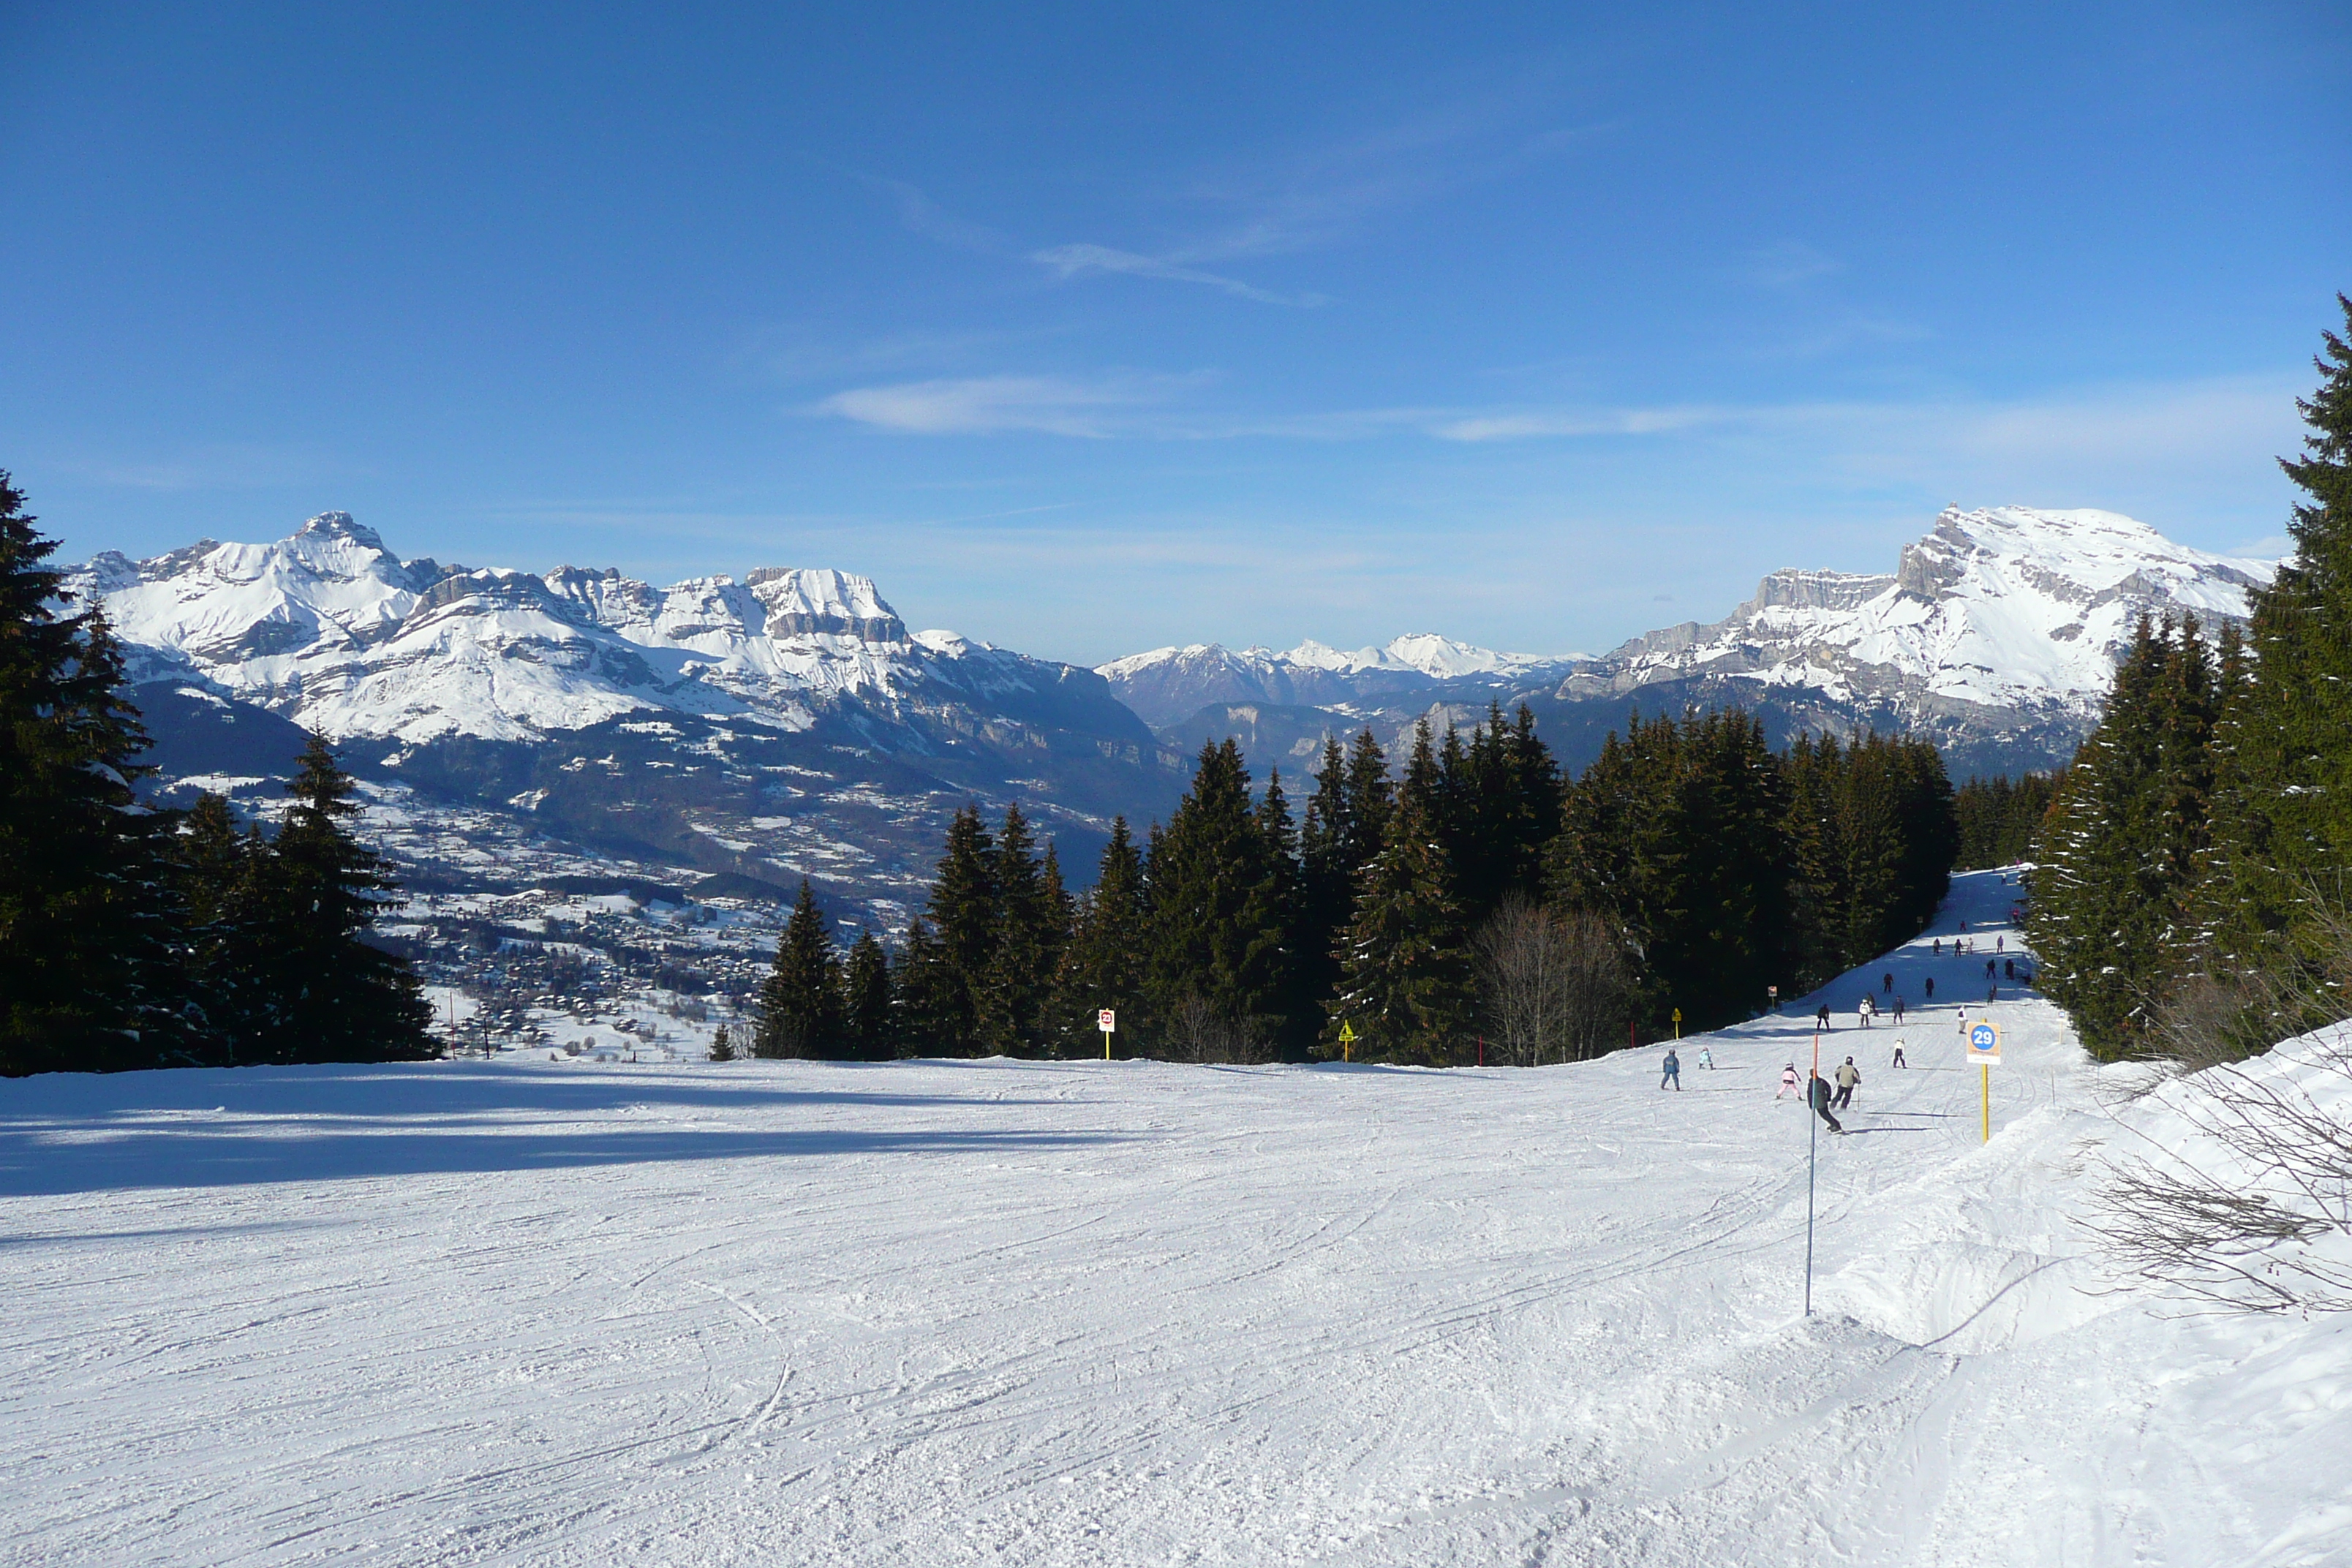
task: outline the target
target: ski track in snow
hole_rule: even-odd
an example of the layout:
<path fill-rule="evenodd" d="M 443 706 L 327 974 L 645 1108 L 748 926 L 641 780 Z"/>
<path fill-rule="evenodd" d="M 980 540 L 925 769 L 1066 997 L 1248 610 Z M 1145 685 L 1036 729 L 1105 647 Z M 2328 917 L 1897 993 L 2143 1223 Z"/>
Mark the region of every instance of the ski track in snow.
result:
<path fill-rule="evenodd" d="M 47 1078 L 0 1084 L 2 1354 L 0 1557 L 21 1563 L 764 1563 L 2315 1564 L 2352 1561 L 2352 1323 L 2173 1318 L 2144 1298 L 2104 1292 L 2070 1221 L 2090 1149 L 2116 1130 L 2060 1013 L 2031 995 L 1993 1005 L 2005 1037 L 1987 1147 L 1948 997 L 1982 998 L 1982 957 L 1929 959 L 1927 937 L 1823 991 L 1839 1011 L 1822 1068 L 1853 1054 L 1865 1075 L 1849 1137 L 1821 1139 L 1816 1316 L 1801 1318 L 1808 1113 L 1772 1097 L 1780 1063 L 1810 1055 L 1811 1006 L 1685 1043 L 1684 1093 L 1657 1090 L 1659 1049 L 1538 1071 L 1200 1068 L 1078 1062 L 600 1067 L 530 1062 Z M 1962 877 L 1931 935 L 2001 931 L 2012 889 L 1986 872 Z M 1948 1000 L 1896 1027 L 1853 1028 L 1853 1002 L 1889 968 L 1912 1001 L 1931 971 Z M 1886 1068 L 1898 1035 L 1916 1066 Z"/>

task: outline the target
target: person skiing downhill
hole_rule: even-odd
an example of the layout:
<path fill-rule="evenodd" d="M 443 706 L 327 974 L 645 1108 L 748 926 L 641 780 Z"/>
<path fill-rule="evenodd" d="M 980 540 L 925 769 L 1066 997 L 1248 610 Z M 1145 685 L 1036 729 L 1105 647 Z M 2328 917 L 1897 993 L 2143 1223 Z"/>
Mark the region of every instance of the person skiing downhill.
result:
<path fill-rule="evenodd" d="M 1831 1007 L 1825 1001 L 1817 1011 L 1817 1023 L 1819 1027 L 1825 1031 L 1831 1028 Z"/>
<path fill-rule="evenodd" d="M 1895 999 L 1893 1010 L 1893 1020 L 1898 1026 L 1904 1021 L 1906 1005 L 1904 997 L 1898 994 Z"/>
<path fill-rule="evenodd" d="M 1846 1109 L 1851 1106 L 1853 1090 L 1861 1080 L 1861 1076 L 1854 1065 L 1853 1058 L 1849 1056 L 1835 1070 L 1834 1075 L 1837 1086 L 1837 1093 L 1832 1101 L 1834 1109 Z"/>
<path fill-rule="evenodd" d="M 1832 1132 L 1843 1133 L 1844 1130 L 1832 1110 L 1832 1091 L 1830 1084 L 1815 1072 L 1811 1078 L 1808 1094 L 1811 1107 L 1829 1127 Z"/>
<path fill-rule="evenodd" d="M 1882 991 L 1885 994 L 1892 994 L 1893 977 L 1890 972 L 1882 974 Z"/>
<path fill-rule="evenodd" d="M 1660 1089 L 1664 1089 L 1671 1083 L 1675 1091 L 1679 1091 L 1679 1079 L 1680 1063 L 1675 1051 L 1670 1047 L 1664 1059 Z"/>
<path fill-rule="evenodd" d="M 1799 1084 L 1799 1076 L 1792 1061 L 1785 1066 L 1780 1077 L 1779 1091 L 1775 1095 L 1776 1101 L 1785 1098 L 1797 1098 Z"/>
<path fill-rule="evenodd" d="M 1864 994 L 1857 1007 L 1858 1023 L 1860 1027 L 1866 1028 L 1870 1026 L 1875 1012 L 1875 1003 L 1870 995 Z"/>
<path fill-rule="evenodd" d="M 1891 1066 L 1895 1068 L 1907 1068 L 1903 1040 L 1898 1038 L 1895 1046 Z"/>
<path fill-rule="evenodd" d="M 1713 1070 L 1714 1067 L 1710 1047 L 1702 1047 L 1698 1058 L 1698 1064 L 1703 1069 Z"/>
<path fill-rule="evenodd" d="M 1940 957 L 1942 953 L 1942 944 L 1939 937 L 1932 942 L 1933 956 Z"/>
<path fill-rule="evenodd" d="M 1924 980 L 1925 998 L 1927 1002 L 1932 1003 L 1935 990 L 1935 983 L 1933 977 L 1929 976 Z"/>

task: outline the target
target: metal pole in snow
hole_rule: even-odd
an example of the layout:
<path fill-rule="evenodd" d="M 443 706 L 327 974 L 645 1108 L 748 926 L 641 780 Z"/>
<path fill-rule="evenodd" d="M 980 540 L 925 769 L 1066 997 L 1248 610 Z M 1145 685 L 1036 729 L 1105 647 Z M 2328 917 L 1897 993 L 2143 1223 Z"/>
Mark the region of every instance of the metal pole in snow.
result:
<path fill-rule="evenodd" d="M 1819 1111 L 1811 1103 L 1815 1091 L 1812 1086 L 1818 1082 L 1819 1035 L 1816 1031 L 1813 1040 L 1813 1073 L 1805 1089 L 1806 1118 L 1809 1127 L 1808 1195 L 1807 1245 L 1804 1291 L 1804 1315 L 1810 1317 L 1814 1250 L 1815 1177 Z"/>

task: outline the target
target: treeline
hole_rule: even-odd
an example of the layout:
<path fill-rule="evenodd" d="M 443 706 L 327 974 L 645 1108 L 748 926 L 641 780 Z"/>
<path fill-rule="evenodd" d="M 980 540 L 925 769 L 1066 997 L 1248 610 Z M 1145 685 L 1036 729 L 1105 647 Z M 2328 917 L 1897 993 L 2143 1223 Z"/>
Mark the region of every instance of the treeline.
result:
<path fill-rule="evenodd" d="M 1278 772 L 1257 790 L 1233 741 L 1203 747 L 1190 791 L 1140 844 L 1117 821 L 1093 887 L 1074 900 L 1016 806 L 993 834 L 973 808 L 954 819 L 926 907 L 891 956 L 868 934 L 844 958 L 804 884 L 762 1001 L 759 1049 L 767 1055 L 1095 1054 L 1097 1010 L 1116 1012 L 1119 1050 L 1204 1061 L 1323 1057 L 1421 1062 L 1559 1060 L 1668 1032 L 1676 1009 L 1694 1029 L 1761 1012 L 1775 984 L 1792 995 L 1916 932 L 1940 900 L 1958 842 L 1951 788 L 1931 745 L 1896 738 L 1806 738 L 1775 755 L 1755 718 L 1737 711 L 1633 721 L 1572 784 L 1565 781 L 1525 707 L 1511 720 L 1496 706 L 1468 737 L 1421 725 L 1400 769 L 1369 732 L 1327 744 L 1302 813 L 1295 814 Z"/>
<path fill-rule="evenodd" d="M 2305 496 L 2290 523 L 2295 552 L 2270 586 L 2251 593 L 2250 630 L 2242 639 L 2231 626 L 2210 641 L 2193 618 L 2140 623 L 2122 664 L 2102 722 L 2064 775 L 2036 844 L 2029 919 L 2043 989 L 2068 1009 L 2089 1048 L 2106 1058 L 2213 1050 L 2247 1053 L 2352 1012 L 2345 987 L 2352 973 L 2352 345 L 2331 331 L 2320 360 L 2321 389 L 2299 405 L 2310 427 L 2304 458 L 2282 465 Z"/>
<path fill-rule="evenodd" d="M 2013 781 L 2006 777 L 1969 780 L 1957 789 L 1955 801 L 1959 848 L 1954 869 L 1968 870 L 2010 866 L 2031 858 L 2034 843 L 2064 776 L 2063 770 L 2055 773 L 2030 773 Z"/>
<path fill-rule="evenodd" d="M 125 693 L 121 649 L 95 609 L 74 610 L 47 561 L 57 545 L 36 531 L 21 494 L 0 471 L 0 1074 L 273 1062 L 420 1058 L 439 1054 L 425 1034 L 427 1009 L 408 965 L 361 939 L 394 889 L 383 862 L 351 836 L 353 786 L 322 741 L 312 740 L 288 790 L 293 801 L 276 834 L 238 828 L 225 801 L 209 795 L 189 813 L 146 809 L 136 799 L 147 737 Z"/>

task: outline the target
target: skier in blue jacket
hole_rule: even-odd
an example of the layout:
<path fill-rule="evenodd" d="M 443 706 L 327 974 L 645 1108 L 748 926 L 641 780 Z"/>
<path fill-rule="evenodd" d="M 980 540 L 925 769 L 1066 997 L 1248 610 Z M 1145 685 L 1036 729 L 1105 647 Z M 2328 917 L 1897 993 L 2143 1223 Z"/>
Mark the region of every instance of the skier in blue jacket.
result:
<path fill-rule="evenodd" d="M 1661 1089 L 1664 1089 L 1669 1084 L 1679 1092 L 1679 1076 L 1680 1065 L 1676 1052 L 1670 1047 L 1664 1059 Z"/>

